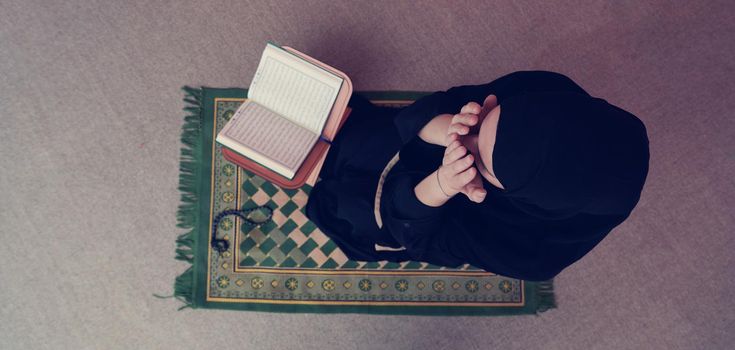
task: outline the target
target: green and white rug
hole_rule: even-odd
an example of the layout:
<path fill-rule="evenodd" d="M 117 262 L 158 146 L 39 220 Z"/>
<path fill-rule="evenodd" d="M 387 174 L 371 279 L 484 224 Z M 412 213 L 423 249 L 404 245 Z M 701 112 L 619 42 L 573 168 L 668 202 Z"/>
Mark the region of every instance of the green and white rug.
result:
<path fill-rule="evenodd" d="M 532 314 L 556 307 L 552 281 L 530 282 L 489 273 L 469 265 L 450 268 L 414 261 L 400 263 L 355 261 L 347 259 L 340 249 L 303 214 L 311 188 L 310 184 L 294 190 L 283 189 L 225 160 L 213 138 L 247 96 L 247 89 L 185 88 L 186 115 L 183 129 L 179 186 L 182 201 L 178 213 L 178 227 L 189 230 L 177 239 L 176 258 L 192 265 L 175 280 L 174 296 L 186 303 L 183 307 L 249 310 L 276 312 L 401 314 L 424 315 L 499 315 Z M 210 249 L 212 219 L 221 211 L 229 209 L 250 209 L 264 204 L 273 209 L 272 221 L 256 228 L 231 215 L 221 221 L 216 236 L 229 241 L 229 249 L 221 254 Z M 405 106 L 427 92 L 359 92 L 378 105 Z M 253 221 L 264 213 L 251 212 Z"/>

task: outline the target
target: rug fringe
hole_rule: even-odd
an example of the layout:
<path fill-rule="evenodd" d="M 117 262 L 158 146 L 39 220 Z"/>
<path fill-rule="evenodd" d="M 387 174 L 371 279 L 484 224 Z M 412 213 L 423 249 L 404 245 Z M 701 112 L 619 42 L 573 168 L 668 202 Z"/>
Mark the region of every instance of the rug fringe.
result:
<path fill-rule="evenodd" d="M 185 303 L 179 310 L 189 307 L 193 309 L 194 271 L 194 252 L 196 247 L 199 201 L 198 184 L 200 180 L 200 175 L 198 171 L 201 167 L 201 129 L 202 89 L 185 86 L 181 89 L 186 93 L 184 99 L 187 105 L 183 110 L 189 113 L 185 116 L 185 121 L 182 129 L 181 140 L 182 144 L 179 169 L 179 184 L 178 188 L 181 193 L 181 202 L 178 208 L 177 217 L 177 227 L 190 230 L 176 237 L 176 254 L 175 259 L 188 262 L 192 265 L 175 279 L 173 296 Z"/>
<path fill-rule="evenodd" d="M 557 308 L 557 305 L 554 293 L 553 283 L 553 279 L 549 279 L 551 280 L 536 282 L 536 293 L 538 304 L 536 310 L 536 314 L 548 311 L 548 310 L 553 308 Z"/>

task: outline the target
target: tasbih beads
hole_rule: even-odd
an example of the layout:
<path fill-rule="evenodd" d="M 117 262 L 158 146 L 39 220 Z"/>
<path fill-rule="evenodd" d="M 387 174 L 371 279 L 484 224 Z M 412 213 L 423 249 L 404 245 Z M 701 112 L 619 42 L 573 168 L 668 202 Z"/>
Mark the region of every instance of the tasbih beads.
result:
<path fill-rule="evenodd" d="M 218 225 L 222 218 L 232 215 L 235 215 L 241 218 L 245 223 L 254 227 L 259 227 L 264 224 L 270 222 L 273 214 L 273 209 L 265 205 L 261 205 L 253 208 L 241 210 L 235 209 L 225 210 L 217 214 L 213 221 L 212 227 L 211 248 L 221 254 L 228 250 L 229 246 L 229 241 L 222 239 L 216 237 L 217 229 Z M 267 212 L 266 219 L 260 222 L 256 222 L 248 218 L 248 214 L 259 209 L 263 209 Z"/>

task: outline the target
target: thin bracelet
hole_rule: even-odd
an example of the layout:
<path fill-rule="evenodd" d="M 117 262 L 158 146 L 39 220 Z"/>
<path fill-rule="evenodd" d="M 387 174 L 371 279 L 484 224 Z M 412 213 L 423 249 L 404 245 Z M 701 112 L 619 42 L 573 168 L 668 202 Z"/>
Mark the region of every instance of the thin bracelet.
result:
<path fill-rule="evenodd" d="M 436 172 L 437 177 L 437 181 L 439 185 L 440 189 L 445 195 L 445 196 L 450 197 L 452 197 L 446 193 L 443 189 L 440 183 L 439 179 L 438 168 Z"/>

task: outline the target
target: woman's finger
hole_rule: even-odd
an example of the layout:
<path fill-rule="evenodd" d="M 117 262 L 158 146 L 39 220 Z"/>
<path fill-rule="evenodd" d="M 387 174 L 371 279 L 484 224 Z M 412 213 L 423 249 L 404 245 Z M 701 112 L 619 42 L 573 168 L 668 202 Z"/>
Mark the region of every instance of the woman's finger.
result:
<path fill-rule="evenodd" d="M 454 174 L 458 174 L 460 173 L 469 167 L 471 167 L 474 161 L 474 156 L 470 153 L 465 156 L 455 161 L 451 164 L 451 168 Z"/>
<path fill-rule="evenodd" d="M 456 133 L 459 135 L 465 135 L 469 133 L 470 127 L 466 125 L 459 123 L 454 123 L 449 126 L 447 133 Z"/>
<path fill-rule="evenodd" d="M 475 167 L 471 167 L 463 173 L 465 185 L 468 183 L 469 183 L 475 178 L 477 170 Z"/>
<path fill-rule="evenodd" d="M 445 150 L 445 156 L 452 152 L 452 151 L 460 145 L 462 145 L 462 142 L 458 139 L 458 135 L 455 133 L 448 135 L 448 143 Z"/>
<path fill-rule="evenodd" d="M 458 147 L 462 146 L 461 142 L 457 140 L 455 140 L 448 146 L 446 150 L 442 160 L 442 164 L 445 165 L 449 164 L 453 162 L 460 157 L 461 157 L 461 153 L 459 156 L 456 156 Z"/>
<path fill-rule="evenodd" d="M 483 103 L 483 106 L 492 109 L 498 105 L 498 100 L 496 95 L 492 94 L 489 94 L 485 99 Z"/>
<path fill-rule="evenodd" d="M 447 163 L 450 163 L 455 161 L 461 158 L 467 153 L 467 149 L 459 141 L 455 141 L 460 145 L 454 147 L 454 149 L 446 155 L 446 159 Z"/>
<path fill-rule="evenodd" d="M 478 121 L 478 115 L 469 113 L 459 113 L 461 114 L 457 114 L 452 117 L 451 124 L 459 123 L 470 126 L 475 125 Z"/>
<path fill-rule="evenodd" d="M 477 203 L 482 203 L 486 196 L 486 194 L 478 190 L 475 190 L 471 196 L 471 200 Z"/>
<path fill-rule="evenodd" d="M 460 113 L 466 113 L 479 114 L 483 106 L 473 101 L 462 107 Z"/>
<path fill-rule="evenodd" d="M 481 186 L 477 186 L 472 184 L 472 180 L 467 186 L 466 193 L 467 191 L 468 196 L 475 197 L 481 197 L 486 195 L 486 190 Z"/>
<path fill-rule="evenodd" d="M 458 147 L 463 144 L 459 141 L 460 140 L 455 139 L 448 145 L 446 149 L 445 154 L 448 154 L 452 152 Z"/>
<path fill-rule="evenodd" d="M 474 198 L 475 198 L 478 203 L 482 202 L 486 196 L 487 192 L 483 189 L 475 189 L 473 193 Z"/>
<path fill-rule="evenodd" d="M 445 139 L 445 144 L 449 147 L 453 141 L 458 140 L 459 140 L 459 135 L 456 133 L 448 133 Z M 445 150 L 445 154 L 446 152 L 448 150 Z"/>
<path fill-rule="evenodd" d="M 455 176 L 459 182 L 457 185 L 461 187 L 463 187 L 473 180 L 472 179 L 476 176 L 476 170 L 475 168 L 470 166 L 463 171 L 460 172 Z"/>

